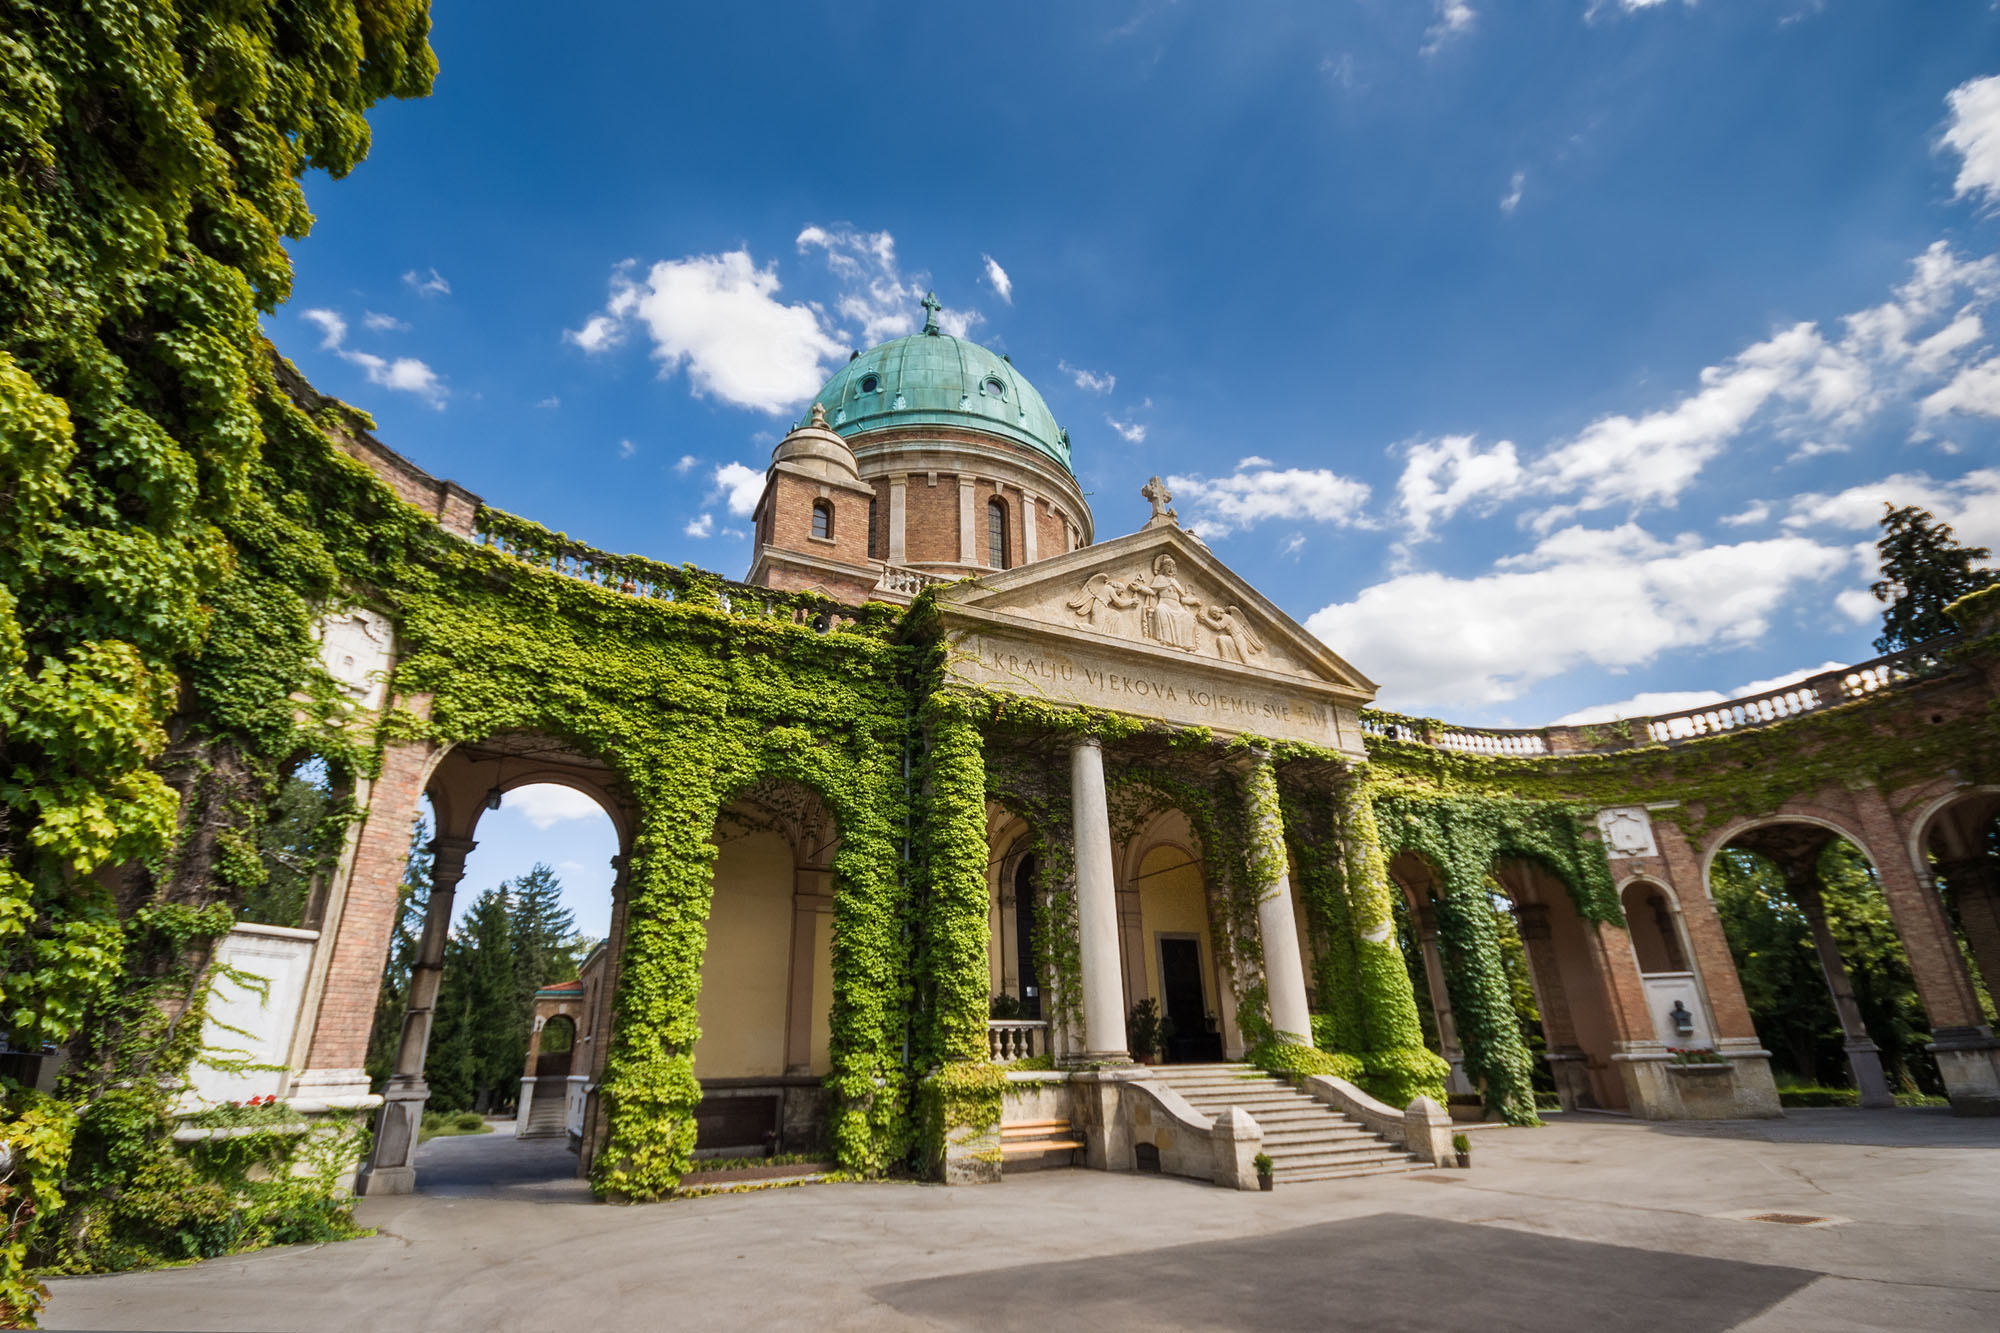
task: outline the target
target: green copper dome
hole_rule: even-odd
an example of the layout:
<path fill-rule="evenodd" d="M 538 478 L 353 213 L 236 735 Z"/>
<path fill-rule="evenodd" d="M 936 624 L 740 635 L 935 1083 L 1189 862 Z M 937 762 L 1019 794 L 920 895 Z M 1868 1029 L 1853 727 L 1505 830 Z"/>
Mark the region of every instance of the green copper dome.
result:
<path fill-rule="evenodd" d="M 874 430 L 913 425 L 953 426 L 990 432 L 1033 448 L 1071 470 L 1068 435 L 1058 426 L 1041 395 L 1005 358 L 972 342 L 943 333 L 936 323 L 936 298 L 927 295 L 925 303 L 929 315 L 924 330 L 860 353 L 828 381 L 815 399 L 824 408 L 828 425 L 846 439 Z"/>

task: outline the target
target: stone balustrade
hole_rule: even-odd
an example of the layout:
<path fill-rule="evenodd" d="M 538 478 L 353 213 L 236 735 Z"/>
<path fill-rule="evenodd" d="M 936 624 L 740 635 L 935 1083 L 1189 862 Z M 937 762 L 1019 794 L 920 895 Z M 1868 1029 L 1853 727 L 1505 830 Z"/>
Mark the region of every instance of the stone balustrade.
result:
<path fill-rule="evenodd" d="M 1913 648 L 1821 674 L 1751 696 L 1667 714 L 1580 725 L 1554 725 L 1537 729 L 1499 729 L 1466 727 L 1376 710 L 1362 711 L 1362 729 L 1369 737 L 1473 754 L 1511 758 L 1618 751 L 1653 744 L 1668 745 L 1765 725 L 1865 698 L 1879 692 L 1936 675 L 1948 667 L 1947 653 L 1957 636 L 1944 636 Z"/>
<path fill-rule="evenodd" d="M 996 1064 L 1049 1054 L 1049 1025 L 1046 1021 L 1011 1019 L 995 1019 L 988 1022 L 989 1046 L 989 1059 Z"/>
<path fill-rule="evenodd" d="M 951 582 L 949 578 L 902 566 L 884 565 L 876 587 L 876 591 L 905 596 L 914 596 L 925 588 Z"/>

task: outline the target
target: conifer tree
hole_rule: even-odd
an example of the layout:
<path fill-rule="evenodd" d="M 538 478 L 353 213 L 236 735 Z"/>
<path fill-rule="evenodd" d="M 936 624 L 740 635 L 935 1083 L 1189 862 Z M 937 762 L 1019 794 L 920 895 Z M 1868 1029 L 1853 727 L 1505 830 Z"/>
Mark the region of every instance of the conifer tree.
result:
<path fill-rule="evenodd" d="M 1993 584 L 2000 574 L 1975 566 L 1991 557 L 1989 548 L 1965 546 L 1957 540 L 1950 525 L 1938 522 L 1929 511 L 1915 506 L 1897 507 L 1886 503 L 1878 549 L 1882 577 L 1870 588 L 1877 600 L 1885 604 L 1882 635 L 1874 642 L 1877 652 L 1893 653 L 1954 630 L 1944 608 L 1955 600 Z"/>

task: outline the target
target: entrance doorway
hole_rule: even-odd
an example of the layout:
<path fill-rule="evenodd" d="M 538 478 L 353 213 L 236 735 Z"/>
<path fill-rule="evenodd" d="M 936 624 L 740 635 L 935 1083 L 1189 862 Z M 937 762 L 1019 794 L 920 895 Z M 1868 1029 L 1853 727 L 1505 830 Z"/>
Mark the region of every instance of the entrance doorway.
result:
<path fill-rule="evenodd" d="M 1202 978 L 1199 942 L 1195 936 L 1158 936 L 1160 973 L 1165 1023 L 1170 1025 L 1161 1046 L 1166 1063 L 1214 1062 L 1222 1059 L 1221 1034 L 1211 1032 Z"/>

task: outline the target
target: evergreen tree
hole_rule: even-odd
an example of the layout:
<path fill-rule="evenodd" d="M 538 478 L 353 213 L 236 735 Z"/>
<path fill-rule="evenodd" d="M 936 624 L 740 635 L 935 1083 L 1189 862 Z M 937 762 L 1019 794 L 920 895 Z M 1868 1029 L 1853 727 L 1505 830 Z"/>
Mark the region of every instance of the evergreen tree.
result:
<path fill-rule="evenodd" d="M 246 890 L 238 919 L 263 924 L 296 927 L 302 925 L 313 890 L 333 869 L 343 841 L 344 823 L 334 817 L 336 800 L 324 762 L 312 761 L 298 766 L 280 782 L 268 816 L 257 832 L 258 851 L 266 874 L 263 883 Z"/>
<path fill-rule="evenodd" d="M 1889 654 L 1952 631 L 1954 626 L 1943 609 L 1955 600 L 1993 584 L 2000 574 L 1973 566 L 1991 557 L 1989 548 L 1964 546 L 1955 537 L 1950 525 L 1937 522 L 1929 511 L 1913 506 L 1897 507 L 1886 504 L 1878 543 L 1881 577 L 1870 589 L 1877 600 L 1885 604 L 1882 636 L 1875 641 L 1876 651 Z"/>
<path fill-rule="evenodd" d="M 537 862 L 529 872 L 511 883 L 513 949 L 517 972 L 519 1008 L 531 1019 L 534 992 L 544 986 L 573 976 L 577 963 L 573 914 L 562 905 L 562 885 L 548 865 Z"/>

